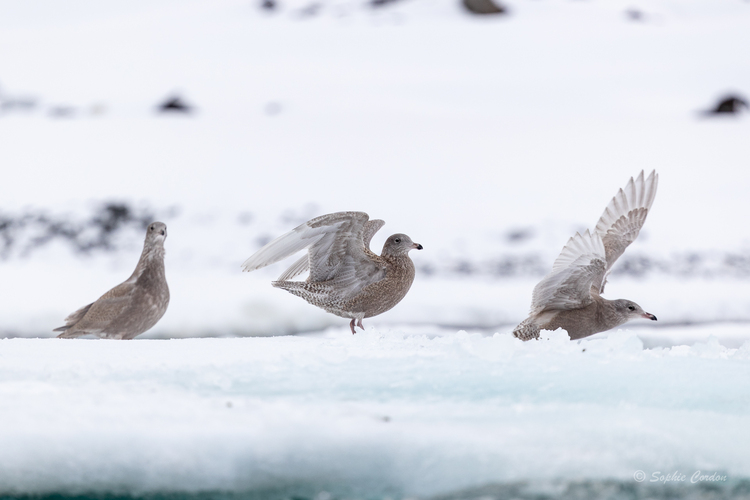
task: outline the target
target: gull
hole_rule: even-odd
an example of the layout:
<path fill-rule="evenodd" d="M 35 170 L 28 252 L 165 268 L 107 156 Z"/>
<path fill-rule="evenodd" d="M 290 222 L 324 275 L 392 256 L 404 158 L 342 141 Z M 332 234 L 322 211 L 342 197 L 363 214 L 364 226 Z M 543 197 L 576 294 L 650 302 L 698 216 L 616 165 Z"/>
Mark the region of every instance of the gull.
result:
<path fill-rule="evenodd" d="M 410 288 L 415 276 L 415 267 L 408 255 L 409 250 L 423 248 L 421 244 L 414 243 L 406 234 L 394 234 L 387 239 L 380 256 L 369 250 L 372 236 L 386 223 L 380 219 L 370 220 L 368 214 L 361 212 L 337 212 L 312 219 L 270 242 L 245 261 L 242 265 L 244 271 L 252 271 L 275 263 L 305 249 L 307 253 L 293 264 L 271 285 L 283 289 L 332 314 L 351 319 L 350 329 L 355 334 L 355 325 L 364 330 L 362 320 L 390 310 L 404 298 Z M 307 281 L 292 281 L 291 279 L 309 270 Z"/>
<path fill-rule="evenodd" d="M 578 339 L 617 327 L 632 319 L 644 318 L 656 321 L 656 316 L 646 312 L 636 303 L 626 299 L 608 300 L 601 297 L 612 266 L 625 250 L 637 237 L 653 204 L 658 184 L 658 175 L 654 170 L 644 181 L 644 171 L 635 180 L 631 178 L 624 189 L 620 189 L 604 211 L 593 232 L 578 233 L 570 238 L 553 265 L 552 271 L 537 284 L 533 291 L 530 315 L 514 329 L 513 336 L 523 340 L 539 338 L 540 329 L 551 330 L 561 328 L 567 331 L 571 339 Z"/>
<path fill-rule="evenodd" d="M 154 222 L 148 226 L 142 253 L 134 272 L 126 281 L 108 291 L 96 301 L 81 308 L 69 315 L 65 320 L 66 325 L 53 330 L 61 332 L 58 338 L 75 338 L 89 333 L 101 338 L 114 339 L 131 339 L 153 327 L 166 312 L 169 302 L 169 291 L 165 276 L 164 258 L 165 252 L 163 245 L 167 235 L 166 225 L 161 222 Z"/>

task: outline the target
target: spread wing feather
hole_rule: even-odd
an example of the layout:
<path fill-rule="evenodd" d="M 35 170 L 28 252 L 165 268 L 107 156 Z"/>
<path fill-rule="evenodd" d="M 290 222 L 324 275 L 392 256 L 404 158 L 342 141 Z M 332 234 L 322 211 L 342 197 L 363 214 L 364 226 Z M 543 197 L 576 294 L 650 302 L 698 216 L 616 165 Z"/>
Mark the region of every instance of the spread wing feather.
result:
<path fill-rule="evenodd" d="M 579 232 L 569 240 L 554 263 L 552 271 L 541 280 L 534 289 L 532 298 L 531 315 L 538 314 L 545 310 L 561 310 L 582 308 L 593 302 L 594 298 L 603 292 L 607 276 L 611 270 L 612 266 L 625 250 L 637 237 L 653 204 L 658 185 L 658 175 L 654 170 L 646 179 L 642 170 L 636 179 L 631 178 L 625 188 L 620 190 L 610 202 L 599 220 L 593 233 L 586 231 L 582 236 Z"/>
<path fill-rule="evenodd" d="M 278 279 L 278 281 L 287 281 L 309 270 L 309 255 L 304 255 L 284 272 Z M 366 249 L 371 251 L 370 246 L 371 239 L 374 235 L 385 223 L 383 220 L 376 219 L 374 220 L 369 220 L 364 224 L 363 241 Z"/>
<path fill-rule="evenodd" d="M 364 244 L 367 249 L 370 250 L 370 245 L 372 237 L 385 225 L 385 221 L 377 219 L 367 221 L 364 227 L 363 238 Z"/>
<path fill-rule="evenodd" d="M 607 270 L 598 292 L 603 292 L 606 279 L 614 264 L 627 248 L 638 236 L 654 201 L 658 185 L 658 175 L 654 170 L 644 181 L 644 174 L 642 170 L 636 179 L 631 178 L 624 189 L 620 189 L 611 201 L 600 218 L 596 226 L 595 231 L 601 238 L 604 245 L 607 265 Z"/>
<path fill-rule="evenodd" d="M 274 240 L 262 248 L 243 263 L 244 271 L 251 271 L 277 262 L 303 249 L 307 249 L 308 255 L 298 260 L 282 274 L 278 281 L 287 280 L 309 270 L 308 282 L 320 283 L 324 282 L 338 293 L 340 297 L 352 297 L 368 285 L 385 278 L 385 267 L 376 261 L 373 254 L 369 250 L 369 242 L 373 235 L 385 223 L 378 220 L 368 222 L 369 216 L 362 212 L 338 212 L 313 219 Z"/>
<path fill-rule="evenodd" d="M 326 231 L 335 231 L 335 228 L 326 227 L 326 226 L 313 227 L 309 224 L 321 217 L 307 222 L 280 236 L 267 244 L 245 261 L 242 265 L 243 270 L 249 272 L 275 263 L 311 246 L 317 242 L 325 235 Z"/>
<path fill-rule="evenodd" d="M 582 235 L 578 233 L 570 238 L 553 265 L 553 270 L 538 283 L 534 289 L 532 297 L 531 315 L 550 309 L 558 310 L 575 309 L 584 307 L 593 301 L 592 290 L 596 291 L 603 278 L 606 270 L 605 249 L 601 239 L 596 233 L 592 234 L 588 230 Z"/>
<path fill-rule="evenodd" d="M 306 254 L 300 258 L 291 266 L 279 277 L 277 281 L 286 281 L 291 279 L 309 270 L 309 256 Z"/>

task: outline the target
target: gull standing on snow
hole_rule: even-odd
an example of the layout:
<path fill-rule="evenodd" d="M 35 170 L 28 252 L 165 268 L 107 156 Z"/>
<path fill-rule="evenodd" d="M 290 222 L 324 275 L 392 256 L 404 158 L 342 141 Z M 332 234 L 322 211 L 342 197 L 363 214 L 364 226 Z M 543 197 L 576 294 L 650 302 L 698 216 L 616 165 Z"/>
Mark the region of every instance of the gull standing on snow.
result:
<path fill-rule="evenodd" d="M 66 325 L 53 330 L 62 332 L 58 338 L 74 338 L 88 334 L 93 334 L 101 338 L 116 339 L 131 339 L 153 327 L 166 312 L 169 301 L 169 292 L 165 276 L 164 258 L 165 252 L 163 245 L 167 235 L 166 225 L 161 222 L 154 222 L 148 226 L 143 251 L 133 274 L 124 282 L 110 290 L 94 302 L 83 307 L 71 314 L 65 319 Z"/>
<path fill-rule="evenodd" d="M 415 267 L 407 253 L 413 249 L 423 249 L 422 245 L 415 243 L 406 234 L 394 234 L 387 239 L 380 256 L 372 252 L 369 247 L 372 236 L 386 223 L 381 220 L 368 220 L 369 216 L 362 212 L 338 212 L 315 218 L 297 227 L 267 244 L 243 263 L 243 271 L 252 271 L 277 262 L 307 248 L 307 253 L 282 274 L 272 285 L 285 290 L 304 299 L 310 303 L 340 317 L 351 318 L 350 327 L 354 335 L 355 325 L 364 330 L 362 320 L 388 311 L 402 300 L 410 288 L 415 276 Z M 292 278 L 309 270 L 307 281 L 291 281 Z"/>
<path fill-rule="evenodd" d="M 530 316 L 514 329 L 513 336 L 523 340 L 539 338 L 540 329 L 551 330 L 561 328 L 567 331 L 571 339 L 578 339 L 614 328 L 632 319 L 644 318 L 656 321 L 656 316 L 646 312 L 636 303 L 626 299 L 608 300 L 601 297 L 609 274 L 614 263 L 637 237 L 651 208 L 658 187 L 658 176 L 653 170 L 646 180 L 642 171 L 636 179 L 631 178 L 624 190 L 620 189 L 603 213 L 593 232 L 578 233 L 570 239 L 554 263 L 552 271 L 534 287 Z"/>

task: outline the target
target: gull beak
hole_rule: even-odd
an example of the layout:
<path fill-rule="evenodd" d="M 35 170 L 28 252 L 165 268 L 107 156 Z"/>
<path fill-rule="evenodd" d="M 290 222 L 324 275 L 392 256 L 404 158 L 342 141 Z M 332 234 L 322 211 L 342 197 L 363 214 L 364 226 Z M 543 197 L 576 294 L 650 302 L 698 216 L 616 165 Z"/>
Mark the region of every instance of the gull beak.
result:
<path fill-rule="evenodd" d="M 657 321 L 657 317 L 655 315 L 648 313 L 644 313 L 642 316 L 643 318 L 653 320 L 653 321 Z"/>
<path fill-rule="evenodd" d="M 423 249 L 423 246 L 421 244 L 415 243 L 412 246 L 412 248 L 419 250 Z"/>

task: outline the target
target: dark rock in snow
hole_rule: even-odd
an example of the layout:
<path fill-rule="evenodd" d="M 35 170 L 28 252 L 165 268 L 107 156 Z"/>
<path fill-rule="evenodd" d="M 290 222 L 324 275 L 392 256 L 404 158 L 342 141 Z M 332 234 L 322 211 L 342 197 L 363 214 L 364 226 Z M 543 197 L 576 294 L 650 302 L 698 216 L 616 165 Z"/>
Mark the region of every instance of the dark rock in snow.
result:
<path fill-rule="evenodd" d="M 36 101 L 31 98 L 4 98 L 0 97 L 0 110 L 4 112 L 9 111 L 28 111 L 33 109 L 36 105 Z"/>
<path fill-rule="evenodd" d="M 507 14 L 508 10 L 506 7 L 492 0 L 462 0 L 463 6 L 470 12 L 477 15 L 494 14 Z"/>
<path fill-rule="evenodd" d="M 742 111 L 742 107 L 746 109 L 750 108 L 747 101 L 740 97 L 735 95 L 728 95 L 720 100 L 713 109 L 705 111 L 705 114 L 710 115 L 714 115 L 737 114 Z"/>
<path fill-rule="evenodd" d="M 398 2 L 401 0 L 370 0 L 370 5 L 375 8 L 380 7 Z"/>
<path fill-rule="evenodd" d="M 628 20 L 635 21 L 643 21 L 645 20 L 645 16 L 644 12 L 634 8 L 632 8 L 625 11 L 625 14 Z"/>
<path fill-rule="evenodd" d="M 173 96 L 168 98 L 158 106 L 158 111 L 162 113 L 181 113 L 188 114 L 193 112 L 194 110 L 193 106 L 189 104 L 185 101 L 179 96 Z"/>
<path fill-rule="evenodd" d="M 101 205 L 87 218 L 82 220 L 61 214 L 52 214 L 42 211 L 30 211 L 14 214 L 0 213 L 0 260 L 8 259 L 14 255 L 27 256 L 36 250 L 54 241 L 61 241 L 70 245 L 75 253 L 88 254 L 94 251 L 116 251 L 118 247 L 118 233 L 134 229 L 138 232 L 144 229 L 155 216 L 148 208 L 136 208 L 124 202 L 108 202 Z"/>
<path fill-rule="evenodd" d="M 56 118 L 72 118 L 76 113 L 76 109 L 70 106 L 64 106 L 60 105 L 58 106 L 54 106 L 49 109 L 49 115 Z"/>
<path fill-rule="evenodd" d="M 534 232 L 532 228 L 517 228 L 510 231 L 506 233 L 506 239 L 508 243 L 521 243 L 526 241 L 534 237 Z"/>
<path fill-rule="evenodd" d="M 28 111 L 33 109 L 37 105 L 36 99 L 29 97 L 22 97 L 5 95 L 1 90 L 0 93 L 0 112 L 21 111 Z"/>
<path fill-rule="evenodd" d="M 322 9 L 322 4 L 318 3 L 311 3 L 297 12 L 298 16 L 302 18 L 313 17 L 320 13 Z"/>

